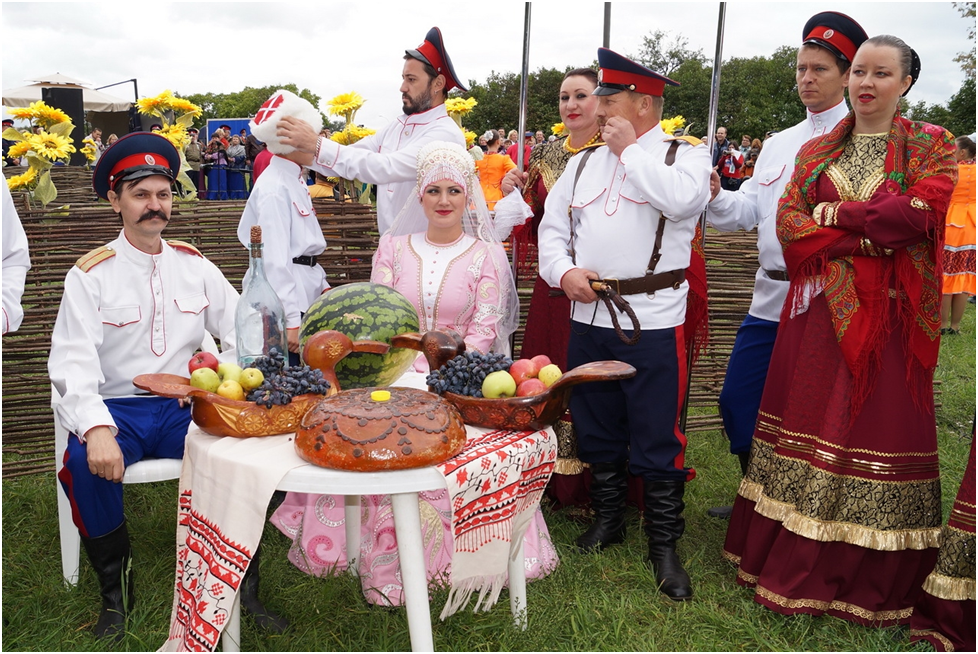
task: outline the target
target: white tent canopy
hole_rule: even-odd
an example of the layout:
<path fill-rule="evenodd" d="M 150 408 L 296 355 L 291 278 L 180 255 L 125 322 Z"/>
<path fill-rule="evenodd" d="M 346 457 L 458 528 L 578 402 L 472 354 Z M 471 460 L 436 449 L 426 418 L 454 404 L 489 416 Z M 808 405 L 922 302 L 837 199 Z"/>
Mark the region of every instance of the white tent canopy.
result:
<path fill-rule="evenodd" d="M 108 94 L 87 87 L 85 82 L 55 72 L 30 81 L 36 82 L 31 85 L 2 90 L 2 102 L 5 107 L 11 108 L 27 106 L 42 99 L 42 88 L 52 87 L 67 88 L 78 88 L 82 90 L 84 110 L 88 111 L 103 112 L 116 112 L 127 111 L 132 103 Z"/>

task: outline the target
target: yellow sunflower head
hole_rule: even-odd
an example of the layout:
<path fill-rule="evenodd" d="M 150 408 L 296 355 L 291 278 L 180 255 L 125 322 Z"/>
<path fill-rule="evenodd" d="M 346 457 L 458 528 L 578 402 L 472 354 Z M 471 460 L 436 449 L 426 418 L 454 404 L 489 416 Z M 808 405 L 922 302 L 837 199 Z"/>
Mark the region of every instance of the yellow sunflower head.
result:
<path fill-rule="evenodd" d="M 475 98 L 448 98 L 445 103 L 446 111 L 451 116 L 458 116 L 460 117 L 470 112 L 478 103 Z"/>
<path fill-rule="evenodd" d="M 72 153 L 76 151 L 70 139 L 55 134 L 43 132 L 34 135 L 29 139 L 30 149 L 40 156 L 51 161 L 56 161 L 65 159 Z"/>
<path fill-rule="evenodd" d="M 64 112 L 59 109 L 53 108 L 46 105 L 37 111 L 37 122 L 46 129 L 56 124 L 70 122 L 69 116 Z"/>
<path fill-rule="evenodd" d="M 353 91 L 338 95 L 331 99 L 327 104 L 330 108 L 329 115 L 340 115 L 348 118 L 360 108 L 366 100 L 359 94 Z"/>
<path fill-rule="evenodd" d="M 466 147 L 471 148 L 474 144 L 477 135 L 473 132 L 465 130 L 464 135 L 466 143 Z"/>
<path fill-rule="evenodd" d="M 558 122 L 552 126 L 551 130 L 553 135 L 559 137 L 563 136 L 566 132 L 566 128 L 563 122 Z"/>
<path fill-rule="evenodd" d="M 202 109 L 188 100 L 174 96 L 173 95 L 170 105 L 173 111 L 179 114 L 191 114 L 198 118 L 202 113 Z"/>
<path fill-rule="evenodd" d="M 15 190 L 29 185 L 35 181 L 37 174 L 36 168 L 30 167 L 23 174 L 11 177 L 7 180 L 8 188 L 11 190 Z"/>
<path fill-rule="evenodd" d="M 9 110 L 10 115 L 15 118 L 26 119 L 30 119 L 32 120 L 35 116 L 33 109 L 30 107 L 13 108 Z"/>
<path fill-rule="evenodd" d="M 677 129 L 682 129 L 685 127 L 686 121 L 684 117 L 680 115 L 675 116 L 675 117 L 663 119 L 660 122 L 663 132 L 668 135 L 672 135 Z"/>
<path fill-rule="evenodd" d="M 170 125 L 162 128 L 158 133 L 168 139 L 179 152 L 186 146 L 188 138 L 186 130 L 182 125 Z"/>
<path fill-rule="evenodd" d="M 18 158 L 24 156 L 31 148 L 31 143 L 27 140 L 14 143 L 9 149 L 7 156 L 11 158 Z"/>

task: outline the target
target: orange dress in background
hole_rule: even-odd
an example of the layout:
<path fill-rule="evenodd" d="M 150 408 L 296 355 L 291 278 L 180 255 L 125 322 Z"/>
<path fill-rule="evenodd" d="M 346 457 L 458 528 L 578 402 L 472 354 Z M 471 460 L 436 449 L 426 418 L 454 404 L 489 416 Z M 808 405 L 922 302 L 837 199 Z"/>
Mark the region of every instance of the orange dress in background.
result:
<path fill-rule="evenodd" d="M 946 217 L 945 243 L 943 257 L 943 294 L 948 295 L 952 294 L 967 293 L 974 296 L 976 292 L 976 189 L 975 160 L 958 162 L 959 178 L 952 194 Z"/>
<path fill-rule="evenodd" d="M 503 197 L 501 189 L 501 182 L 507 172 L 517 166 L 508 155 L 499 153 L 486 154 L 481 160 L 475 162 L 476 167 L 487 205 L 490 211 L 494 210 L 495 203 Z"/>

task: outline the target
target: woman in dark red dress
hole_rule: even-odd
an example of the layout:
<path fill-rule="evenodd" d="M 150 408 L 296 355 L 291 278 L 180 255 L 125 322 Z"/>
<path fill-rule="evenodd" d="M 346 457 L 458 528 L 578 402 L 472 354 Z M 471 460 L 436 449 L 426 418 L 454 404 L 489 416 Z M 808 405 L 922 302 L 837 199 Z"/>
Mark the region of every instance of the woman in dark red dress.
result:
<path fill-rule="evenodd" d="M 925 581 L 911 618 L 911 642 L 925 640 L 931 643 L 937 651 L 976 651 L 976 583 L 975 508 L 976 498 L 975 475 L 975 433 L 973 429 L 969 460 L 947 523 L 943 528 L 937 564 Z"/>
<path fill-rule="evenodd" d="M 755 601 L 783 614 L 829 614 L 869 626 L 908 622 L 922 583 L 935 564 L 940 531 L 941 509 L 933 385 L 940 335 L 940 266 L 945 212 L 956 178 L 952 137 L 942 128 L 900 118 L 897 105 L 920 71 L 916 54 L 898 38 L 882 36 L 867 40 L 858 50 L 850 72 L 849 91 L 854 111 L 827 136 L 802 146 L 795 172 L 782 199 L 777 223 L 791 282 L 758 419 L 748 472 L 740 487 L 723 554 L 738 565 L 738 582 L 756 589 Z"/>

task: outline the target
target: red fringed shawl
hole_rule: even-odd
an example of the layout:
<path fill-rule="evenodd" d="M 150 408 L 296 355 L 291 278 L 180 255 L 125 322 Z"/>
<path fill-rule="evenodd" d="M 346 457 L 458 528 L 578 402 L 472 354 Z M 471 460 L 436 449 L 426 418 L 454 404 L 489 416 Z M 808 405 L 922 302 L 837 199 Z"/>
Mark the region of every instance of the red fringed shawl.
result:
<path fill-rule="evenodd" d="M 812 215 L 826 216 L 817 206 L 826 201 L 819 179 L 843 151 L 855 123 L 852 112 L 826 138 L 809 141 L 800 150 L 795 171 L 780 202 L 777 223 L 778 236 L 784 250 L 791 286 L 781 321 L 786 321 L 803 304 L 806 286 L 823 287 L 837 340 L 853 377 L 852 413 L 856 414 L 874 387 L 884 344 L 899 321 L 904 329 L 908 379 L 919 403 L 927 407 L 927 398 L 917 396 L 918 383 L 931 377 L 936 366 L 939 347 L 941 284 L 941 256 L 945 215 L 956 178 L 953 137 L 941 127 L 895 117 L 888 138 L 883 181 L 867 202 L 844 201 L 832 202 L 830 214 L 838 217 L 836 224 L 826 227 Z M 867 239 L 867 227 L 875 219 L 874 235 L 890 229 L 901 236 L 899 246 Z M 917 232 L 907 240 L 908 225 Z"/>

